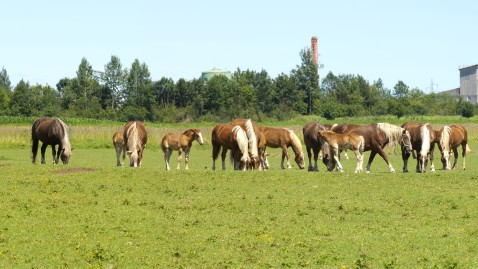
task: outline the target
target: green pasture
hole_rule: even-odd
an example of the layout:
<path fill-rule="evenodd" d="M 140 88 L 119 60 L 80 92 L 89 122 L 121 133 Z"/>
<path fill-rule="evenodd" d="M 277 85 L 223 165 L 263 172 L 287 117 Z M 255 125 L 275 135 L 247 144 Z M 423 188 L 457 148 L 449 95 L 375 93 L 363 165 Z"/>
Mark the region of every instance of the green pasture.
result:
<path fill-rule="evenodd" d="M 319 172 L 300 171 L 295 163 L 290 170 L 280 170 L 280 150 L 269 148 L 271 169 L 264 172 L 233 172 L 228 161 L 226 170 L 211 171 L 211 143 L 200 146 L 195 142 L 190 155 L 190 171 L 166 171 L 158 141 L 167 131 L 178 132 L 186 128 L 187 124 L 177 125 L 147 124 L 149 139 L 142 168 L 117 167 L 111 137 L 116 130 L 121 130 L 121 124 L 70 124 L 73 155 L 68 166 L 52 165 L 51 149 L 46 150 L 47 165 L 31 164 L 30 157 L 29 125 L 0 125 L 0 261 L 1 268 L 307 268 L 478 268 L 478 154 L 473 152 L 467 156 L 467 170 L 443 171 L 438 161 L 436 173 L 401 173 L 402 164 L 400 152 L 388 149 L 396 174 L 389 173 L 385 163 L 379 156 L 373 161 L 371 174 L 354 174 L 355 162 L 352 152 L 349 160 L 343 160 L 345 173 L 327 172 L 321 163 Z M 478 150 L 478 125 L 466 122 L 471 150 Z M 201 128 L 206 141 L 210 141 L 210 134 L 214 124 L 192 124 L 188 127 Z M 302 124 L 282 123 L 298 132 L 300 138 Z M 171 166 L 175 168 L 177 154 L 173 154 Z M 409 169 L 414 172 L 415 160 L 410 160 Z M 460 169 L 462 161 L 461 154 L 457 162 Z M 370 155 L 365 152 L 365 163 Z"/>

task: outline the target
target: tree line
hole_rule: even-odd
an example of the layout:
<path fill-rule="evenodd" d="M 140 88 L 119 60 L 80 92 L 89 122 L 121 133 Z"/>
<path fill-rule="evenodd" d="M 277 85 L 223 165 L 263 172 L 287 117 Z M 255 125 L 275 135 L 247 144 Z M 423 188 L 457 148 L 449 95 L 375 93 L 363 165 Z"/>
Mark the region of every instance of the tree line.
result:
<path fill-rule="evenodd" d="M 60 79 L 55 88 L 48 85 L 32 85 L 27 81 L 21 80 L 15 86 L 11 85 L 7 71 L 3 67 L 0 73 L 0 115 L 25 116 L 61 116 L 120 120 L 142 120 L 166 122 L 204 121 L 223 122 L 234 118 L 247 117 L 258 121 L 271 120 L 285 120 L 301 115 L 319 115 L 328 119 L 334 119 L 340 117 L 363 116 L 391 114 L 400 117 L 407 115 L 459 115 L 470 117 L 474 115 L 475 106 L 446 94 L 426 93 L 417 88 L 411 88 L 402 81 L 398 81 L 392 90 L 385 88 L 380 78 L 370 83 L 360 75 L 344 74 L 336 75 L 330 72 L 319 82 L 318 70 L 308 49 L 302 49 L 300 53 L 300 63 L 288 74 L 282 73 L 272 79 L 266 71 L 238 70 L 233 72 L 232 79 L 221 76 L 215 76 L 207 81 L 200 79 L 186 80 L 182 78 L 176 81 L 170 78 L 164 77 L 156 81 L 152 80 L 147 64 L 136 59 L 129 68 L 124 68 L 119 57 L 113 55 L 102 71 L 95 71 L 86 58 L 82 58 L 75 77 Z"/>

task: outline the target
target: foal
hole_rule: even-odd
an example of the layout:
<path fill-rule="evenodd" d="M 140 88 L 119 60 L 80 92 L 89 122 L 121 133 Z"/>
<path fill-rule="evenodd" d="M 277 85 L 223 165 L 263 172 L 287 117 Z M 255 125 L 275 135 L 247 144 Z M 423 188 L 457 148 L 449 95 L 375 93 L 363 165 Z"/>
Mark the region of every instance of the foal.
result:
<path fill-rule="evenodd" d="M 166 170 L 170 170 L 170 166 L 169 164 L 171 155 L 173 150 L 178 150 L 178 162 L 177 169 L 180 169 L 182 158 L 182 153 L 184 150 L 185 156 L 185 169 L 188 170 L 189 157 L 189 153 L 192 146 L 192 143 L 195 139 L 200 145 L 204 144 L 203 137 L 199 129 L 189 129 L 178 135 L 170 133 L 167 134 L 162 138 L 161 147 L 164 153 L 164 159 L 166 163 Z"/>
<path fill-rule="evenodd" d="M 363 136 L 353 133 L 339 134 L 332 131 L 319 131 L 318 134 L 319 139 L 323 139 L 329 144 L 330 150 L 329 155 L 333 156 L 334 161 L 335 159 L 337 169 L 341 172 L 343 172 L 343 168 L 341 164 L 339 159 L 339 155 L 341 150 L 350 149 L 355 153 L 357 160 L 357 164 L 356 168 L 355 173 L 362 172 L 363 170 L 363 154 L 365 142 Z"/>

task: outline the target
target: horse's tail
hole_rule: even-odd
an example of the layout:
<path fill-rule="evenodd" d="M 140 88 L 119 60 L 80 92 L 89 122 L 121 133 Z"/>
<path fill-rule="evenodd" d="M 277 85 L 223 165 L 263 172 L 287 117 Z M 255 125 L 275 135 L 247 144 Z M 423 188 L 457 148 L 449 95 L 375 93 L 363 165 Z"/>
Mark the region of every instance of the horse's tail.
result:
<path fill-rule="evenodd" d="M 362 154 L 364 152 L 365 148 L 365 140 L 363 136 L 361 135 L 359 136 L 360 140 L 359 150 Z"/>
<path fill-rule="evenodd" d="M 469 146 L 470 145 L 466 144 L 465 153 L 470 153 L 472 151 Z"/>
<path fill-rule="evenodd" d="M 420 133 L 422 140 L 422 142 L 420 154 L 422 158 L 427 156 L 429 151 L 430 151 L 430 142 L 431 144 L 430 137 L 430 130 L 428 129 L 429 125 L 430 124 L 425 124 L 420 127 Z"/>
<path fill-rule="evenodd" d="M 248 144 L 249 142 L 247 138 L 247 134 L 244 131 L 240 126 L 235 126 L 232 130 L 232 131 L 242 155 L 241 157 L 241 161 L 243 162 L 247 162 L 250 160 L 249 157 Z"/>

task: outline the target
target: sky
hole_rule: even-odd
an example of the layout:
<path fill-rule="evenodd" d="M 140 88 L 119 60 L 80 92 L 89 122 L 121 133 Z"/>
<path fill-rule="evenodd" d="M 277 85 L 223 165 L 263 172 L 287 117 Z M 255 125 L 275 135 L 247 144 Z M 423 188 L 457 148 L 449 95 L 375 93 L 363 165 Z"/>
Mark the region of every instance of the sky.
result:
<path fill-rule="evenodd" d="M 135 58 L 147 65 L 154 81 L 167 77 L 177 80 L 198 78 L 203 71 L 218 68 L 233 72 L 238 69 L 259 71 L 266 70 L 272 79 L 281 73 L 288 74 L 301 63 L 300 51 L 309 48 L 312 35 L 318 37 L 319 62 L 325 66 L 318 73 L 322 79 L 327 73 L 360 75 L 371 83 L 379 79 L 391 90 L 400 79 L 411 88 L 418 88 L 427 93 L 447 90 L 459 87 L 459 67 L 478 64 L 478 39 L 477 30 L 478 1 L 470 0 L 440 1 L 418 0 L 385 1 L 378 0 L 257 1 L 246 0 L 236 1 L 153 1 L 146 0 L 124 1 L 120 0 L 38 1 L 17 0 L 1 3 L 0 68 L 5 68 L 14 87 L 22 79 L 30 83 L 54 86 L 62 78 L 74 78 L 82 58 L 85 57 L 95 70 L 102 71 L 113 55 L 119 57 L 124 68 L 130 68 Z"/>

